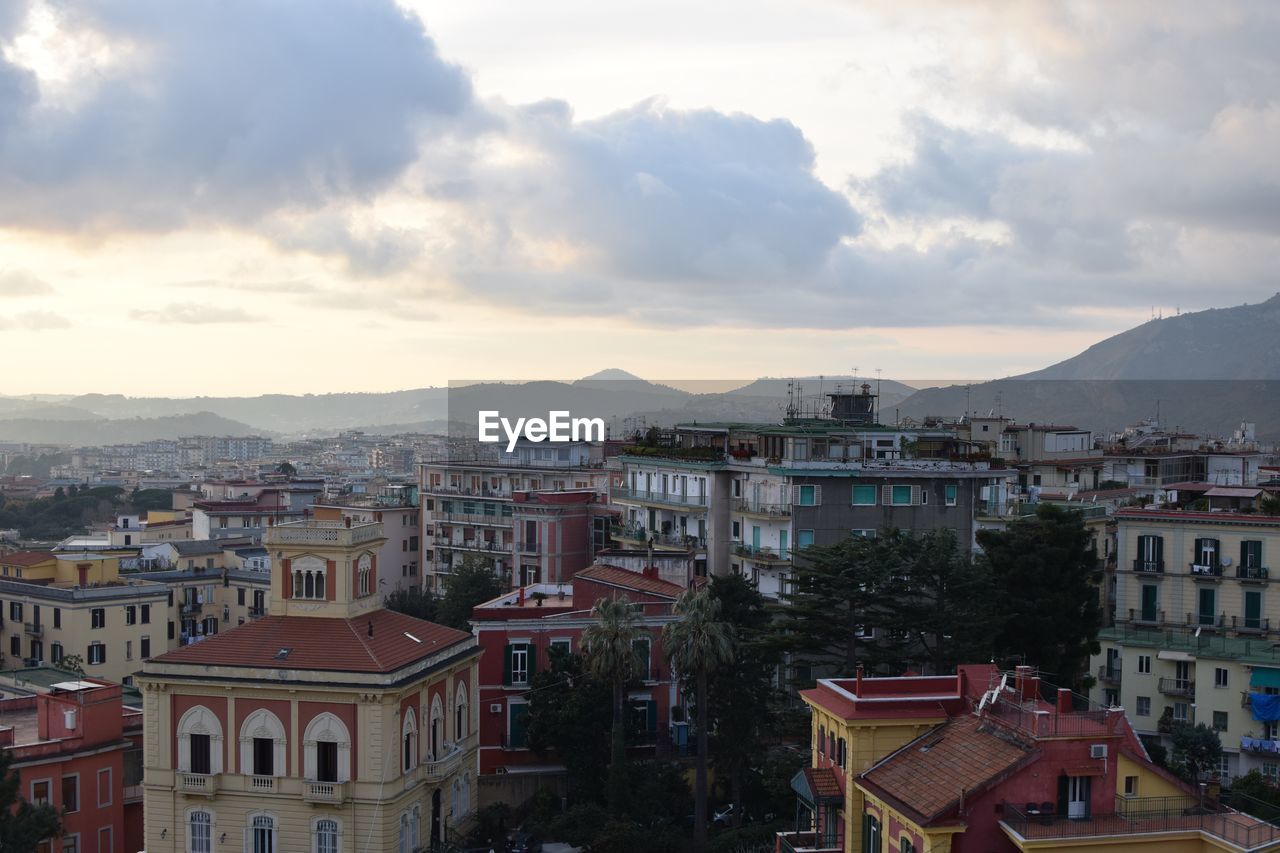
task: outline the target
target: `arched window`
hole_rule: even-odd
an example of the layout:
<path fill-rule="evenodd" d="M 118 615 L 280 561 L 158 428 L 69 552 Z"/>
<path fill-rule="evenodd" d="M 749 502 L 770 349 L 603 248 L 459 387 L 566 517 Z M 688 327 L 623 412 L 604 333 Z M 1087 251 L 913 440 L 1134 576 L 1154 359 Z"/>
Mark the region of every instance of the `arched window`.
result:
<path fill-rule="evenodd" d="M 313 821 L 313 853 L 338 853 L 341 849 L 341 826 L 337 820 L 330 818 L 321 818 Z"/>
<path fill-rule="evenodd" d="M 465 773 L 462 780 L 460 811 L 455 812 L 455 822 L 460 818 L 470 813 L 471 807 L 471 784 L 470 773 Z"/>
<path fill-rule="evenodd" d="M 412 770 L 417 764 L 417 731 L 416 716 L 411 708 L 406 711 L 402 727 L 402 770 L 406 773 Z"/>
<path fill-rule="evenodd" d="M 212 853 L 213 825 L 213 816 L 211 812 L 200 809 L 195 809 L 188 812 L 187 817 L 187 853 Z"/>
<path fill-rule="evenodd" d="M 246 853 L 277 853 L 278 849 L 277 828 L 276 818 L 272 814 L 260 813 L 249 816 L 245 832 L 245 847 Z"/>
<path fill-rule="evenodd" d="M 304 731 L 304 776 L 307 780 L 325 782 L 345 782 L 350 780 L 351 738 L 347 728 L 340 718 L 326 711 L 313 718 Z"/>
<path fill-rule="evenodd" d="M 466 684 L 460 682 L 457 687 L 455 703 L 454 737 L 456 741 L 461 742 L 467 737 L 469 724 L 469 705 L 468 707 Z"/>
<path fill-rule="evenodd" d="M 319 557 L 309 555 L 297 558 L 292 561 L 293 575 L 293 585 L 292 596 L 296 599 L 312 599 L 323 600 L 326 596 L 326 585 L 327 562 Z"/>
<path fill-rule="evenodd" d="M 259 709 L 250 714 L 245 720 L 240 731 L 240 773 L 262 776 L 285 776 L 286 739 L 285 728 L 277 716 L 269 710 Z"/>
<path fill-rule="evenodd" d="M 421 807 L 415 805 L 410 814 L 409 839 L 413 849 L 417 849 L 420 845 L 421 815 Z"/>
<path fill-rule="evenodd" d="M 358 591 L 357 595 L 361 597 L 371 594 L 372 590 L 372 560 L 370 554 L 363 554 L 358 558 L 357 565 Z"/>
<path fill-rule="evenodd" d="M 412 848 L 409 836 L 409 818 L 407 814 L 402 814 L 400 821 L 398 847 L 399 853 L 412 853 Z"/>
<path fill-rule="evenodd" d="M 461 814 L 461 783 L 459 779 L 455 778 L 452 786 L 451 795 L 451 809 L 450 813 L 456 820 Z"/>
<path fill-rule="evenodd" d="M 429 715 L 429 738 L 428 747 L 430 760 L 435 761 L 440 760 L 444 754 L 443 743 L 445 720 L 439 695 L 434 695 L 432 699 Z"/>
<path fill-rule="evenodd" d="M 178 771 L 206 775 L 223 773 L 223 733 L 221 724 L 217 717 L 205 706 L 196 706 L 183 713 L 177 728 L 178 752 Z"/>

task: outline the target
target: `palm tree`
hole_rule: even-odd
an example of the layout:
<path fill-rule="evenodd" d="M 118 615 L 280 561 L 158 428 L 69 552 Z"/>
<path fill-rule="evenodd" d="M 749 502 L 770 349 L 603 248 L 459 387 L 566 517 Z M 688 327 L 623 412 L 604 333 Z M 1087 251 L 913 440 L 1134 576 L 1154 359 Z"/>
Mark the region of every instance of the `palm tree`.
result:
<path fill-rule="evenodd" d="M 633 644 L 641 633 L 637 614 L 626 595 L 616 598 L 604 598 L 597 601 L 591 612 L 596 622 L 585 629 L 581 636 L 586 666 L 592 675 L 613 686 L 613 709 L 611 755 L 608 782 L 608 796 L 610 811 L 621 815 L 627 796 L 623 710 L 624 685 L 637 674 L 637 652 Z"/>
<path fill-rule="evenodd" d="M 697 730 L 695 793 L 695 845 L 700 849 L 705 848 L 707 828 L 707 766 L 708 736 L 706 722 L 710 717 L 708 702 L 708 675 L 721 665 L 730 663 L 734 656 L 734 637 L 732 625 L 720 619 L 720 601 L 710 595 L 706 586 L 698 589 L 689 588 L 674 602 L 673 613 L 680 618 L 664 627 L 662 637 L 664 652 L 670 666 L 687 685 L 692 680 L 696 688 Z"/>

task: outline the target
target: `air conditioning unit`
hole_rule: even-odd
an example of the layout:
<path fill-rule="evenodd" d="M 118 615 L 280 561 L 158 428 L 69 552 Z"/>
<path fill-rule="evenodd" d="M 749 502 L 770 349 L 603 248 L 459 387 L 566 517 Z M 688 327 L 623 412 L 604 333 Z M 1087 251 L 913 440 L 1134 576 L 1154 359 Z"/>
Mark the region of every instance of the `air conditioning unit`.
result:
<path fill-rule="evenodd" d="M 497 714 L 502 713 L 503 707 L 502 703 L 493 703 L 489 705 L 490 713 Z"/>
<path fill-rule="evenodd" d="M 1108 746 L 1105 744 L 1092 744 L 1090 747 L 1090 757 L 1093 759 L 1103 759 L 1107 758 L 1108 752 Z"/>

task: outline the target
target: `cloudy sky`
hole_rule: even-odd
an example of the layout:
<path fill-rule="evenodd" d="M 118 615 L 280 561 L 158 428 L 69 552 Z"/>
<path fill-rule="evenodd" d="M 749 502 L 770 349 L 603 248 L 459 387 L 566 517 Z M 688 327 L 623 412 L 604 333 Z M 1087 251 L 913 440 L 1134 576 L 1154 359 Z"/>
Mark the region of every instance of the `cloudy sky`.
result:
<path fill-rule="evenodd" d="M 712 2 L 344 0 L 0 0 L 0 336 L 7 357 L 0 394 L 91 391 L 173 395 L 397 389 L 474 378 L 572 377 L 613 365 L 651 377 L 742 377 L 883 370 L 886 376 L 951 378 L 1007 375 L 1051 363 L 1152 314 L 1262 301 L 1280 289 L 1275 272 L 1280 214 L 1280 3 L 1016 3 L 802 0 Z"/>

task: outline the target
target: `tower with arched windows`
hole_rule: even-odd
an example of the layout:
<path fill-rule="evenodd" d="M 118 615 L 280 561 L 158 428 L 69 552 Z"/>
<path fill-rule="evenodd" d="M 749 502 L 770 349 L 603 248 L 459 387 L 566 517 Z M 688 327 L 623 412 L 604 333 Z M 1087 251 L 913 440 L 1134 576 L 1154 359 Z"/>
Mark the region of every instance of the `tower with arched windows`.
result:
<path fill-rule="evenodd" d="M 273 552 L 272 602 L 267 616 L 148 661 L 138 680 L 145 708 L 144 792 L 146 850 L 203 853 L 341 852 L 361 849 L 407 853 L 456 836 L 475 809 L 477 762 L 477 665 L 481 652 L 472 635 L 383 609 L 377 585 L 376 556 L 383 541 L 381 525 L 312 521 L 271 527 L 263 544 Z"/>

